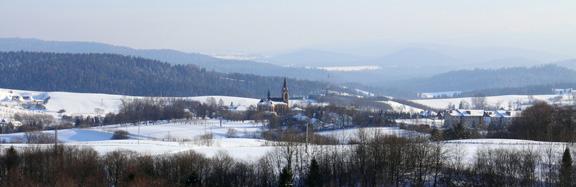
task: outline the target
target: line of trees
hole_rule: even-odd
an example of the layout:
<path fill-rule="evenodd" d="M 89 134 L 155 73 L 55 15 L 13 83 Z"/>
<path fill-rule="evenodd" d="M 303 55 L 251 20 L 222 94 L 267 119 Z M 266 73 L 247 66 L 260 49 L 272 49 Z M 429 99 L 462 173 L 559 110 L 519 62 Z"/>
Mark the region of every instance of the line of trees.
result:
<path fill-rule="evenodd" d="M 535 102 L 533 106 L 529 107 L 522 111 L 520 117 L 515 117 L 509 126 L 492 126 L 472 128 L 466 127 L 462 124 L 456 124 L 451 128 L 442 130 L 434 129 L 430 132 L 433 140 L 441 140 L 464 139 L 479 138 L 483 137 L 488 138 L 507 138 L 542 141 L 563 142 L 576 142 L 576 108 L 573 106 L 567 106 L 551 105 L 544 102 Z"/>
<path fill-rule="evenodd" d="M 480 149 L 473 158 L 466 159 L 464 154 L 458 146 L 441 144 L 427 141 L 423 139 L 411 139 L 380 135 L 377 131 L 371 134 L 361 131 L 357 134 L 357 145 L 309 145 L 292 141 L 279 142 L 274 150 L 257 160 L 251 161 L 236 160 L 224 153 L 219 153 L 209 158 L 191 151 L 172 155 L 150 156 L 124 151 L 114 151 L 101 156 L 92 149 L 66 146 L 50 147 L 35 147 L 20 149 L 6 148 L 0 156 L 0 186 L 408 186 L 574 186 L 574 171 L 571 151 L 567 148 L 562 155 L 558 149 L 541 149 L 547 151 L 539 151 L 531 149 Z"/>
<path fill-rule="evenodd" d="M 576 142 L 576 119 L 574 118 L 576 115 L 576 111 L 573 106 L 554 106 L 543 102 L 539 102 L 523 111 L 520 117 L 514 120 L 511 126 L 507 129 L 509 134 L 508 137 L 523 139 L 543 141 Z"/>
<path fill-rule="evenodd" d="M 208 98 L 208 102 L 204 103 L 187 99 L 177 98 L 157 98 L 150 97 L 146 98 L 123 99 L 118 113 L 108 113 L 103 120 L 104 125 L 105 124 L 132 123 L 144 121 L 152 121 L 178 119 L 186 119 L 199 118 L 203 119 L 208 118 L 220 118 L 230 120 L 263 120 L 266 116 L 261 112 L 257 111 L 255 107 L 250 107 L 245 111 L 230 111 L 222 100 L 216 102 L 214 98 Z"/>

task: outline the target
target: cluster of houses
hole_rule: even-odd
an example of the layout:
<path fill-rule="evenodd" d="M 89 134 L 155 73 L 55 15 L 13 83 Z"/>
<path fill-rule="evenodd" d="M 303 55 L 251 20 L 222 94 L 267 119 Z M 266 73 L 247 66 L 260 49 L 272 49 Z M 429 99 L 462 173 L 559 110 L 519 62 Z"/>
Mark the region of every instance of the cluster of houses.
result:
<path fill-rule="evenodd" d="M 468 128 L 479 128 L 486 127 L 499 128 L 511 125 L 514 119 L 520 117 L 521 110 L 492 110 L 494 111 L 486 110 L 479 110 L 457 109 L 451 109 L 438 114 L 438 118 L 444 119 L 444 128 L 451 128 L 457 124 L 461 124 Z M 576 89 L 570 88 L 564 88 L 560 89 L 553 89 L 554 94 L 560 96 L 571 96 L 576 95 Z"/>
<path fill-rule="evenodd" d="M 462 124 L 465 128 L 500 128 L 505 127 L 511 124 L 514 118 L 520 117 L 521 111 L 499 110 L 479 110 L 457 109 L 449 110 L 442 113 L 439 113 L 438 117 L 444 119 L 444 128 L 451 128 L 458 124 Z"/>
<path fill-rule="evenodd" d="M 552 90 L 553 91 L 555 95 L 571 95 L 576 94 L 576 89 L 570 88 L 565 88 L 559 89 L 557 88 Z"/>
<path fill-rule="evenodd" d="M 8 91 L 8 93 L 6 94 L 1 94 L 1 96 L 0 100 L 3 104 L 10 105 L 17 105 L 27 109 L 44 109 L 44 105 L 47 103 L 50 98 L 51 97 L 46 94 L 33 95 L 29 94 L 22 94 L 16 93 L 13 91 Z"/>

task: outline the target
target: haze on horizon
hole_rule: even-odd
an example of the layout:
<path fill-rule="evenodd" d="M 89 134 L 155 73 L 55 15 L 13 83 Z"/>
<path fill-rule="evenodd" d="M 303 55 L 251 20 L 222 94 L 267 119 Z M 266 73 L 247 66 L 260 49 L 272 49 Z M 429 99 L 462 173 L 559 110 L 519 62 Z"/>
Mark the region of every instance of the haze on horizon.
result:
<path fill-rule="evenodd" d="M 326 49 L 363 44 L 402 43 L 424 43 L 471 47 L 486 46 L 519 48 L 566 55 L 576 54 L 576 10 L 576 1 L 568 0 L 555 1 L 521 0 L 500 1 L 496 0 L 473 1 L 447 0 L 428 1 L 378 0 L 347 1 L 343 0 L 319 0 L 315 1 L 297 0 L 272 1 L 266 0 L 224 0 L 220 1 L 198 0 L 189 1 L 115 0 L 82 1 L 64 0 L 39 0 L 0 0 L 0 37 L 16 37 L 66 41 L 94 41 L 140 48 L 166 48 L 192 52 L 215 53 L 241 52 L 262 54 L 309 48 Z"/>

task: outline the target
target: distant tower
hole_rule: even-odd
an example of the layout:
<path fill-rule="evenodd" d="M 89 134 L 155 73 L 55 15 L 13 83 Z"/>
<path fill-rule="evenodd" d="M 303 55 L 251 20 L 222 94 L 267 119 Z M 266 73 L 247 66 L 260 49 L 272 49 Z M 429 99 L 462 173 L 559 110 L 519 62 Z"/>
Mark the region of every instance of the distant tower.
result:
<path fill-rule="evenodd" d="M 267 95 L 267 99 L 268 101 L 271 100 L 270 91 L 271 90 L 268 90 Z"/>
<path fill-rule="evenodd" d="M 284 80 L 282 90 L 282 96 L 283 102 L 286 102 L 284 103 L 289 104 L 289 93 L 287 85 L 287 81 L 285 77 Z"/>

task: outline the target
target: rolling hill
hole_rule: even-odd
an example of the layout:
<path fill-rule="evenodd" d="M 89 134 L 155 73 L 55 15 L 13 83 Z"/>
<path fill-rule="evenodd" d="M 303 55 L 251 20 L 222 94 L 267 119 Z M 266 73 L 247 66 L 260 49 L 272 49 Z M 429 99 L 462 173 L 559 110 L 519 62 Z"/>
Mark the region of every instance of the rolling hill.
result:
<path fill-rule="evenodd" d="M 521 92 L 523 94 L 543 94 L 550 93 L 553 86 L 567 86 L 576 84 L 576 71 L 571 69 L 555 65 L 542 65 L 540 66 L 491 69 L 481 69 L 453 71 L 436 75 L 426 78 L 414 79 L 397 82 L 382 86 L 384 92 L 393 93 L 390 95 L 403 95 L 406 99 L 406 95 L 410 95 L 415 98 L 417 92 L 463 91 L 478 94 L 486 94 L 481 92 L 482 89 L 491 95 L 498 95 L 497 92 L 502 92 L 506 94 L 517 94 Z M 547 92 L 541 90 L 546 88 Z"/>
<path fill-rule="evenodd" d="M 216 58 L 211 56 L 197 53 L 190 53 L 167 49 L 135 49 L 127 47 L 111 45 L 102 43 L 90 42 L 54 41 L 48 41 L 36 39 L 12 38 L 0 38 L 0 51 L 8 52 L 13 51 L 47 52 L 64 53 L 75 53 L 79 54 L 92 53 L 105 53 L 141 57 L 166 62 L 172 64 L 179 64 L 184 65 L 191 64 L 212 71 L 227 73 L 238 73 L 251 74 L 265 76 L 284 76 L 294 78 L 314 80 L 325 80 L 328 76 L 327 72 L 319 70 L 293 67 L 287 67 L 266 63 L 244 60 L 236 60 Z"/>
<path fill-rule="evenodd" d="M 145 96 L 182 96 L 219 95 L 253 97 L 259 98 L 264 96 L 269 89 L 274 93 L 280 90 L 283 77 L 266 77 L 246 74 L 213 72 L 193 65 L 174 65 L 163 62 L 137 57 L 133 57 L 111 54 L 77 54 L 26 52 L 0 52 L 0 87 L 14 89 L 52 91 L 62 91 L 92 93 L 100 93 Z M 328 84 L 319 82 L 288 79 L 291 95 L 303 95 L 326 88 Z"/>

